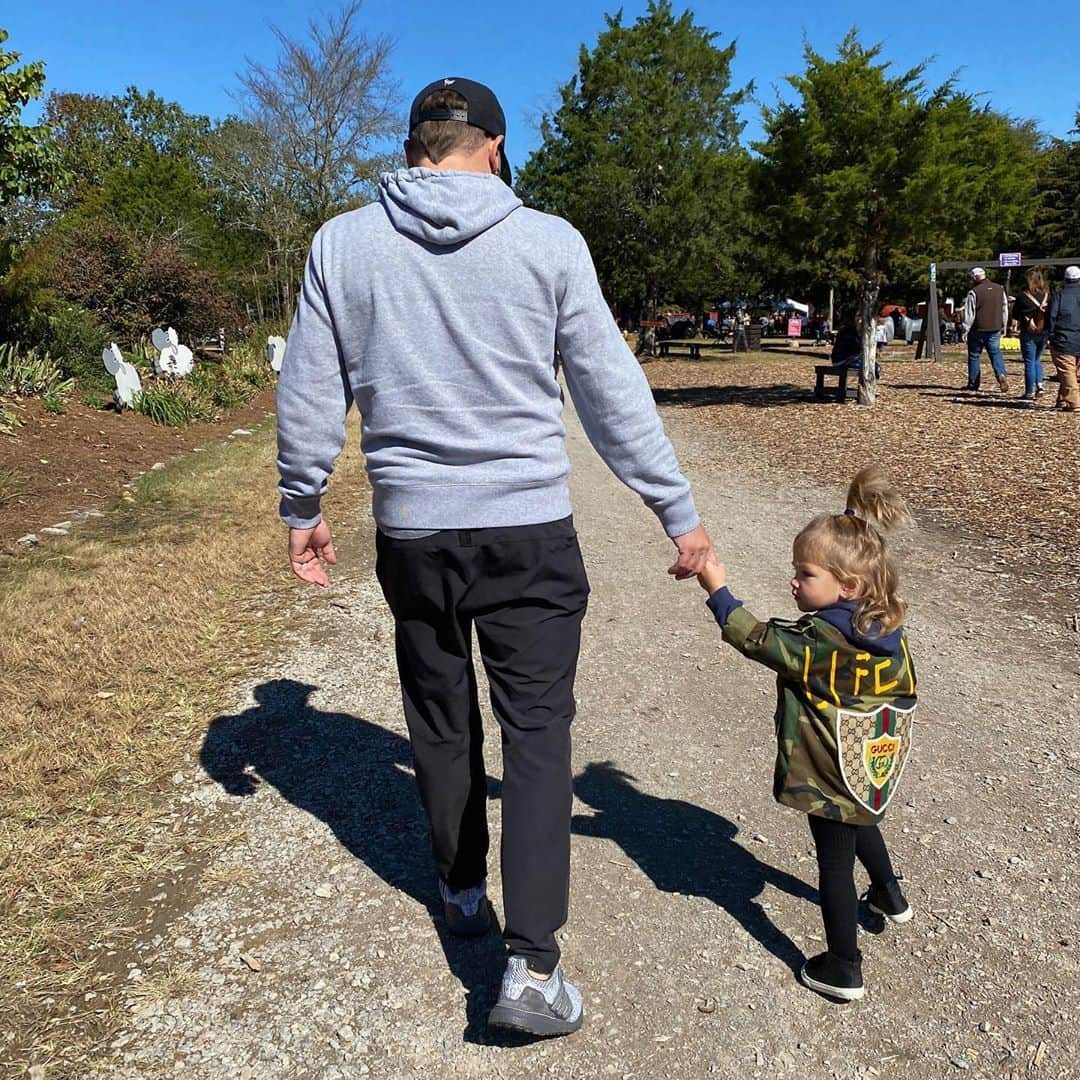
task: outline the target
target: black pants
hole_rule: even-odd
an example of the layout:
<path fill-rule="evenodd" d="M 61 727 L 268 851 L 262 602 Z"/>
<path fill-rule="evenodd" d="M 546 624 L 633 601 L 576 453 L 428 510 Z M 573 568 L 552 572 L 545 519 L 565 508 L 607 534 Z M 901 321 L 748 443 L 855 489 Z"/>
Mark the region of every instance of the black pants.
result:
<path fill-rule="evenodd" d="M 575 710 L 573 691 L 588 584 L 571 517 L 539 525 L 441 532 L 419 540 L 399 540 L 377 534 L 377 574 L 395 620 L 397 661 L 419 792 L 431 826 L 434 855 L 439 875 L 455 892 L 478 884 L 487 874 L 488 835 L 482 725 L 472 655 L 473 626 L 490 686 L 492 707 L 501 728 L 503 757 L 501 857 L 506 941 L 510 954 L 524 956 L 534 971 L 552 972 L 560 959 L 554 933 L 565 923 L 568 910 L 572 784 L 570 726 Z"/>
<path fill-rule="evenodd" d="M 848 961 L 859 960 L 857 943 L 858 898 L 854 882 L 854 862 L 857 857 L 867 871 L 872 885 L 883 886 L 894 880 L 895 876 L 883 838 L 877 826 L 858 826 L 810 815 L 809 820 L 819 867 L 819 888 L 827 947 L 835 956 Z"/>

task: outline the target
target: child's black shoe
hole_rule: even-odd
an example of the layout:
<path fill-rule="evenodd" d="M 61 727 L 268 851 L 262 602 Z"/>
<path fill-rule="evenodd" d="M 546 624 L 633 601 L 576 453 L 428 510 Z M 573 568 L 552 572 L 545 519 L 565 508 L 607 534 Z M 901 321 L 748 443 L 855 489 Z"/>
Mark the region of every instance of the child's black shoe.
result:
<path fill-rule="evenodd" d="M 807 987 L 827 996 L 845 1001 L 859 1000 L 865 995 L 861 971 L 861 956 L 854 962 L 843 960 L 829 952 L 825 952 L 806 961 L 801 970 L 800 977 Z"/>
<path fill-rule="evenodd" d="M 883 916 L 891 922 L 898 924 L 907 923 L 913 916 L 913 910 L 903 894 L 897 881 L 894 879 L 884 886 L 870 885 L 866 895 L 867 901 L 871 911 Z"/>

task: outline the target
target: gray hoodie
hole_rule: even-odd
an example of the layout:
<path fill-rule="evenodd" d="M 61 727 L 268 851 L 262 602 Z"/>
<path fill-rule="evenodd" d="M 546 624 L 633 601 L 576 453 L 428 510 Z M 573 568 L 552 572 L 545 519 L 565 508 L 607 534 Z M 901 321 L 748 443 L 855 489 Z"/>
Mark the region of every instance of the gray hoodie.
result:
<path fill-rule="evenodd" d="M 657 514 L 670 537 L 691 531 L 699 522 L 690 491 L 660 423 L 646 378 L 623 340 L 603 299 L 585 241 L 565 220 L 527 209 L 497 176 L 416 168 L 382 176 L 380 201 L 329 220 L 314 238 L 277 388 L 278 450 L 282 519 L 291 527 L 308 528 L 320 521 L 320 499 L 345 440 L 345 415 L 354 400 L 362 417 L 362 442 L 377 525 L 388 530 L 459 529 L 532 524 L 558 519 L 570 513 L 561 393 L 554 366 L 555 349 L 561 353 L 568 387 L 589 439 L 611 469 Z"/>

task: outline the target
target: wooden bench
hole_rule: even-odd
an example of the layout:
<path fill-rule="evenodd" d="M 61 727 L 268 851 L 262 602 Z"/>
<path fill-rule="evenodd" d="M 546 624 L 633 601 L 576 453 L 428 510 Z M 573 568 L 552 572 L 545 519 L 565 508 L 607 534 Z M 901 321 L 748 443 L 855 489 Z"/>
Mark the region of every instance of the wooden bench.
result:
<path fill-rule="evenodd" d="M 844 403 L 849 395 L 857 398 L 858 388 L 858 372 L 854 371 L 855 377 L 853 386 L 849 391 L 848 384 L 848 376 L 854 370 L 844 365 L 839 366 L 828 364 L 815 366 L 816 381 L 814 395 L 816 400 L 827 400 L 831 396 L 838 402 Z M 826 386 L 826 381 L 834 379 L 838 382 L 835 391 L 830 392 Z"/>
<path fill-rule="evenodd" d="M 732 351 L 732 346 L 731 342 L 712 339 L 698 340 L 666 339 L 658 342 L 659 354 L 662 357 L 672 356 L 671 348 L 685 349 L 688 356 L 692 359 L 701 359 L 701 349 L 721 349 L 725 351 Z"/>

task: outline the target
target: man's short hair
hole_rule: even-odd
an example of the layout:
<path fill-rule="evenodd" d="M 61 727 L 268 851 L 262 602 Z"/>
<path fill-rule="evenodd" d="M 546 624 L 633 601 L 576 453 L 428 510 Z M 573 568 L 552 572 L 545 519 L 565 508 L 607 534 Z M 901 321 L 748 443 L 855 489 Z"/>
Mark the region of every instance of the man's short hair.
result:
<path fill-rule="evenodd" d="M 414 149 L 433 164 L 437 164 L 452 153 L 459 151 L 470 153 L 480 149 L 489 136 L 482 129 L 458 120 L 421 121 L 410 133 L 409 137 Z M 424 111 L 441 109 L 468 110 L 468 102 L 458 92 L 448 89 L 439 89 L 424 98 L 419 108 Z"/>

